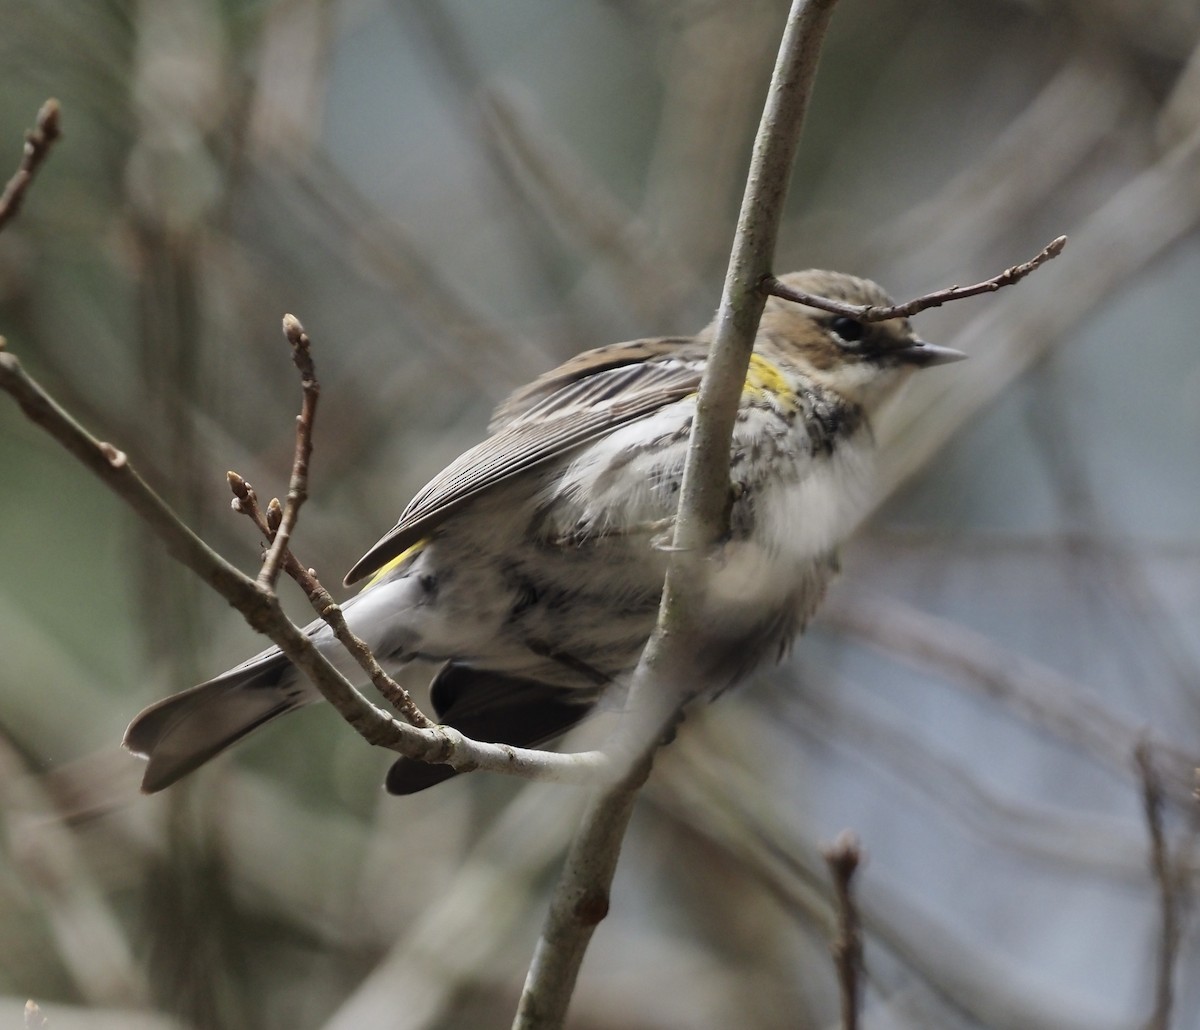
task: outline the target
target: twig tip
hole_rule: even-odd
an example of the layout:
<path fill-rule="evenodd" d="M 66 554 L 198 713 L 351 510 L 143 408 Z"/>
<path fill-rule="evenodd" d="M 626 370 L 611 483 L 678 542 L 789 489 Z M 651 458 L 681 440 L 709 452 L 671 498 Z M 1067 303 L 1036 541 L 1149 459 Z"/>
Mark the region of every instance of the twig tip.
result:
<path fill-rule="evenodd" d="M 48 98 L 42 105 L 38 113 L 36 122 L 38 130 L 46 137 L 50 139 L 56 138 L 60 133 L 60 124 L 61 106 L 59 101 L 55 98 Z"/>
<path fill-rule="evenodd" d="M 24 1023 L 26 1030 L 41 1030 L 49 1026 L 49 1021 L 45 1018 L 39 1006 L 34 1000 L 30 999 L 25 1003 L 24 1016 Z"/>
<path fill-rule="evenodd" d="M 246 500 L 250 493 L 250 485 L 241 475 L 234 471 L 230 470 L 226 474 L 229 485 L 236 498 L 240 500 Z"/>
<path fill-rule="evenodd" d="M 848 873 L 852 873 L 862 862 L 864 855 L 860 840 L 854 831 L 848 829 L 840 832 L 832 843 L 825 845 L 822 849 L 822 854 L 828 864 L 836 867 Z"/>
<path fill-rule="evenodd" d="M 302 340 L 306 335 L 304 328 L 302 324 L 297 317 L 287 312 L 283 317 L 282 322 L 283 331 L 288 340 L 294 346 L 299 346 Z"/>

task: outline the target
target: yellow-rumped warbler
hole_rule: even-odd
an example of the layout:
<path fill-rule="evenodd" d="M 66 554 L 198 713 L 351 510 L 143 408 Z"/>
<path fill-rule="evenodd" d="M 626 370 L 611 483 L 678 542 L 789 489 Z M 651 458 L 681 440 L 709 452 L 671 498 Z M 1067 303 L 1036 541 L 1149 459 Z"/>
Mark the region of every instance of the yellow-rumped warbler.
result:
<path fill-rule="evenodd" d="M 431 700 L 440 720 L 477 739 L 533 747 L 560 736 L 585 716 L 605 689 L 633 668 L 655 622 L 667 563 L 663 548 L 677 503 L 688 440 L 712 327 L 695 336 L 638 340 L 586 351 L 516 392 L 496 411 L 487 439 L 458 458 L 416 495 L 395 526 L 349 571 L 347 585 L 372 575 L 367 587 L 344 606 L 346 619 L 386 667 L 396 669 L 417 658 L 443 663 L 431 686 Z M 767 303 L 743 390 L 732 442 L 730 535 L 714 556 L 709 595 L 711 629 L 698 660 L 714 693 L 730 685 L 767 659 L 780 656 L 814 610 L 835 567 L 834 548 L 853 529 L 869 498 L 873 443 L 870 417 L 913 369 L 958 360 L 962 353 L 918 341 L 905 318 L 869 324 L 773 297 Z M 126 747 L 149 758 L 142 788 L 150 793 L 168 786 L 265 722 L 320 697 L 279 651 L 273 647 L 213 680 L 166 699 L 138 714 L 126 733 Z M 855 304 L 890 304 L 888 296 L 872 282 L 834 272 L 806 271 L 782 277 L 797 290 Z M 409 794 L 454 775 L 452 768 L 399 758 L 388 773 L 387 789 Z M 319 620 L 306 630 L 336 666 L 352 677 L 357 667 Z"/>

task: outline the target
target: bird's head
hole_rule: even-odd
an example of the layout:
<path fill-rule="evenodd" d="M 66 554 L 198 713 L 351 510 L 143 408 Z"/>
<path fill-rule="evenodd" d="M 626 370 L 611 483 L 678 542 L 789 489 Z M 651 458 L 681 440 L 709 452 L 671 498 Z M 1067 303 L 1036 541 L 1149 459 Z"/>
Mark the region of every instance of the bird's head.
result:
<path fill-rule="evenodd" d="M 919 340 L 906 317 L 868 322 L 771 296 L 767 301 L 759 333 L 769 338 L 782 352 L 802 366 L 815 379 L 852 402 L 869 409 L 878 406 L 900 386 L 914 370 L 966 358 L 963 352 Z M 854 305 L 890 306 L 895 302 L 874 282 L 842 273 L 810 269 L 781 276 L 779 281 L 795 290 Z"/>

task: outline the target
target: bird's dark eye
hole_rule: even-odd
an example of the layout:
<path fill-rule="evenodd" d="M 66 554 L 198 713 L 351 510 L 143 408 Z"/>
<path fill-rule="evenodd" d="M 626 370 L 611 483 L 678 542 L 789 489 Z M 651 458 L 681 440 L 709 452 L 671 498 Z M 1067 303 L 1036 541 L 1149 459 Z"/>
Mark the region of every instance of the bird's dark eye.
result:
<path fill-rule="evenodd" d="M 830 330 L 843 341 L 847 343 L 854 343 L 860 341 L 866 333 L 866 326 L 856 319 L 845 316 L 840 316 L 833 319 L 830 324 Z"/>

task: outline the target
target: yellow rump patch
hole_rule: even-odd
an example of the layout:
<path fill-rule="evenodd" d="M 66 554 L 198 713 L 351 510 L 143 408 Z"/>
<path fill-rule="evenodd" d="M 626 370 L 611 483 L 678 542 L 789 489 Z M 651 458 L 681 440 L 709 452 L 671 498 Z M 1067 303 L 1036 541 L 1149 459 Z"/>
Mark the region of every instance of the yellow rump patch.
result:
<path fill-rule="evenodd" d="M 425 547 L 429 541 L 425 538 L 410 546 L 377 570 L 364 586 L 361 592 L 371 589 L 399 567 L 417 556 Z"/>

